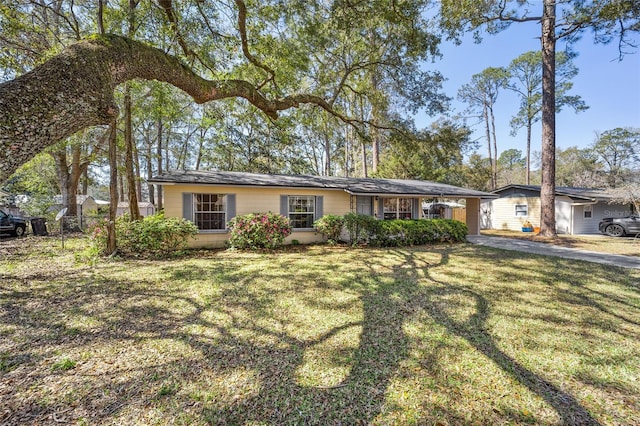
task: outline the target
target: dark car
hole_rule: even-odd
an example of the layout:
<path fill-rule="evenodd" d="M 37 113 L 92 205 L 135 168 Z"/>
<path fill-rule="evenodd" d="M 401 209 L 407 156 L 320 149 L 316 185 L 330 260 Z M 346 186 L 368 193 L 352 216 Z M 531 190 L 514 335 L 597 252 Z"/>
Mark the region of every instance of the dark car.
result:
<path fill-rule="evenodd" d="M 603 234 L 614 237 L 620 237 L 626 235 L 635 235 L 640 233 L 640 216 L 636 215 L 630 215 L 630 216 L 615 218 L 605 218 L 600 221 L 599 226 L 599 231 Z"/>
<path fill-rule="evenodd" d="M 0 234 L 9 233 L 15 236 L 20 237 L 25 235 L 26 229 L 26 220 L 23 218 L 15 216 L 8 214 L 1 210 L 0 211 Z"/>

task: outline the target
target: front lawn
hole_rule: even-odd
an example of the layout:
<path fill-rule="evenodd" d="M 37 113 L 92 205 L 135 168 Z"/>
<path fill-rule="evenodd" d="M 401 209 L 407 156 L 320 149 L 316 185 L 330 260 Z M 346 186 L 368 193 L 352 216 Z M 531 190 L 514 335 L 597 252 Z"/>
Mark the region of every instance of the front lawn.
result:
<path fill-rule="evenodd" d="M 59 239 L 29 238 L 17 247 L 0 245 L 0 424 L 288 424 L 640 424 L 640 272 L 587 263 L 508 252 L 466 244 L 396 249 L 354 249 L 327 246 L 295 247 L 277 253 L 249 253 L 226 251 L 200 251 L 180 260 L 150 261 L 99 260 L 88 264 L 80 252 L 85 241 L 71 238 L 61 252 Z"/>

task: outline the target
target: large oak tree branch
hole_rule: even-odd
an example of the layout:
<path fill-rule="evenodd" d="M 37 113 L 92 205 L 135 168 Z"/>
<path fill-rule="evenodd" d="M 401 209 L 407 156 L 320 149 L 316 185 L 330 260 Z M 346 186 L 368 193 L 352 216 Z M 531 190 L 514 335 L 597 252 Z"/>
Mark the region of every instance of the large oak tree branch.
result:
<path fill-rule="evenodd" d="M 114 89 L 121 83 L 137 78 L 167 82 L 191 95 L 196 102 L 200 103 L 227 98 L 244 98 L 271 118 L 276 119 L 279 111 L 285 110 L 305 104 L 317 105 L 346 122 L 353 122 L 334 111 L 330 104 L 318 96 L 303 94 L 294 95 L 278 99 L 269 99 L 251 84 L 243 80 L 207 80 L 200 77 L 176 58 L 148 45 L 124 37 L 113 35 L 99 35 L 71 46 L 61 53 L 30 72 L 10 81 L 0 84 L 0 181 L 5 180 L 20 166 L 47 147 L 89 126 L 110 124 L 119 111 L 114 101 Z"/>

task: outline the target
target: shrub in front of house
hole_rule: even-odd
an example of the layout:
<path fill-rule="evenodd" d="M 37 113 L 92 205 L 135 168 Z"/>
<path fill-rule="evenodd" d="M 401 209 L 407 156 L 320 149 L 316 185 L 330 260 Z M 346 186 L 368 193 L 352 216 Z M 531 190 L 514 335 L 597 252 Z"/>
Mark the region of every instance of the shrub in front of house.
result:
<path fill-rule="evenodd" d="M 367 244 L 372 236 L 376 235 L 378 231 L 379 225 L 382 221 L 376 219 L 375 217 L 367 215 L 353 213 L 349 213 L 344 216 L 344 226 L 349 236 L 349 240 L 352 245 Z"/>
<path fill-rule="evenodd" d="M 279 214 L 269 212 L 267 213 L 255 213 L 234 217 L 228 224 L 230 231 L 229 245 L 231 248 L 244 249 L 258 249 L 263 248 L 272 249 L 280 247 L 284 244 L 285 238 L 291 234 L 292 230 L 290 219 Z"/>
<path fill-rule="evenodd" d="M 317 220 L 313 224 L 317 231 L 321 233 L 326 236 L 327 240 L 330 244 L 334 244 L 339 241 L 343 226 L 344 226 L 345 220 L 342 216 L 334 215 L 326 215 L 321 218 Z"/>
<path fill-rule="evenodd" d="M 187 248 L 189 239 L 196 235 L 198 231 L 197 226 L 190 221 L 180 218 L 166 218 L 162 212 L 157 214 L 145 217 L 141 220 L 133 221 L 128 214 L 116 218 L 116 236 L 117 250 L 120 255 L 127 257 L 168 257 L 176 254 Z M 107 245 L 107 237 L 106 220 L 97 224 L 90 233 L 96 253 L 103 253 Z"/>
<path fill-rule="evenodd" d="M 373 246 L 384 247 L 420 245 L 441 242 L 464 242 L 468 233 L 467 225 L 459 221 L 447 219 L 431 219 L 429 220 L 399 220 L 379 221 L 377 232 L 369 239 L 369 244 Z"/>

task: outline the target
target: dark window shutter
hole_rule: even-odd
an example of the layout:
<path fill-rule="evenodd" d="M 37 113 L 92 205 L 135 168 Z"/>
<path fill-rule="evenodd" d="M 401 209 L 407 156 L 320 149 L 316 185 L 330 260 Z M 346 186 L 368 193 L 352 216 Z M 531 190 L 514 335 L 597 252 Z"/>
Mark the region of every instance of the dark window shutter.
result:
<path fill-rule="evenodd" d="M 380 219 L 384 219 L 384 204 L 383 199 L 381 196 L 378 200 L 378 218 Z"/>
<path fill-rule="evenodd" d="M 191 193 L 183 193 L 183 218 L 193 222 L 194 221 L 193 208 L 193 194 Z"/>
<path fill-rule="evenodd" d="M 316 196 L 315 199 L 315 211 L 314 220 L 317 220 L 323 217 L 323 196 Z"/>
<path fill-rule="evenodd" d="M 412 199 L 412 219 L 418 219 L 421 217 L 420 212 L 420 200 L 418 199 Z"/>
<path fill-rule="evenodd" d="M 228 222 L 236 216 L 236 194 L 227 194 L 226 197 L 226 221 Z"/>
<path fill-rule="evenodd" d="M 288 217 L 288 196 L 286 195 L 281 195 L 280 198 L 280 214 L 283 216 Z"/>

